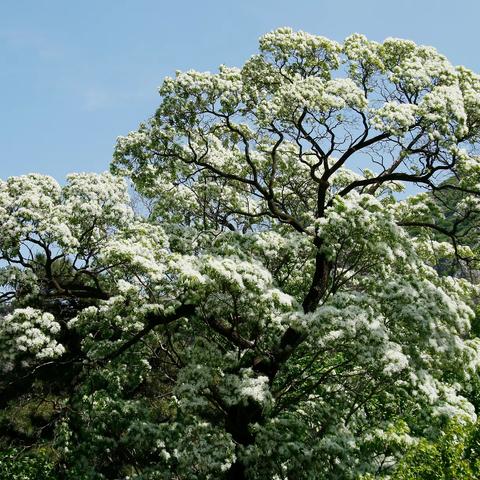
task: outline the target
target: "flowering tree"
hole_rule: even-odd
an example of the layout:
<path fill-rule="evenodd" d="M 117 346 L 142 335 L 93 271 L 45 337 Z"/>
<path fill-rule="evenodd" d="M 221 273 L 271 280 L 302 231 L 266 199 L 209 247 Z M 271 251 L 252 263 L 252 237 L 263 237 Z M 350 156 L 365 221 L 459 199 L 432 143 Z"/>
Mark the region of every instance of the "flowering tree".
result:
<path fill-rule="evenodd" d="M 0 218 L 5 230 L 0 239 L 3 316 L 0 324 L 1 390 L 7 436 L 18 441 L 21 432 L 14 420 L 14 405 L 42 405 L 43 424 L 28 435 L 54 443 L 65 478 L 208 479 L 284 479 L 345 478 L 388 474 L 406 449 L 420 440 L 437 438 L 449 417 L 465 423 L 476 419 L 471 392 L 480 353 L 480 341 L 470 332 L 475 313 L 480 187 L 480 161 L 475 155 L 480 133 L 480 77 L 462 67 L 454 67 L 434 49 L 403 40 L 387 39 L 382 45 L 353 34 L 343 44 L 283 27 L 260 38 L 260 51 L 240 69 L 221 66 L 218 73 L 183 72 L 163 82 L 158 112 L 135 132 L 118 139 L 111 174 L 74 174 L 62 188 L 50 177 L 35 175 L 8 179 L 0 184 Z M 134 214 L 123 177 L 129 178 L 141 205 Z"/>

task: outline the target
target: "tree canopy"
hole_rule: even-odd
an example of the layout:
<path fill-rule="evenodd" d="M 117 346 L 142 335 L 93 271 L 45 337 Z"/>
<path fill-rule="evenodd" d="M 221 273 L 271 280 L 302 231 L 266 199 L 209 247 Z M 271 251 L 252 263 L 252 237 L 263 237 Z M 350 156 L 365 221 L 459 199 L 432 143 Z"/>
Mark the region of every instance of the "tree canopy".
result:
<path fill-rule="evenodd" d="M 409 479 L 405 462 L 425 450 L 433 459 L 444 447 L 441 438 L 476 422 L 480 349 L 477 325 L 480 195 L 480 77 L 464 67 L 455 67 L 433 48 L 394 38 L 377 44 L 356 33 L 342 43 L 282 27 L 261 37 L 259 51 L 240 68 L 221 66 L 217 73 L 181 72 L 163 81 L 159 108 L 138 130 L 118 139 L 110 174 L 71 174 L 64 185 L 45 175 L 33 174 L 0 181 L 0 284 L 0 366 L 0 443 L 11 448 L 50 449 L 59 479 L 316 479 L 383 478 L 395 472 Z M 458 447 L 451 456 L 478 450 Z M 480 468 L 472 461 L 472 476 Z"/>

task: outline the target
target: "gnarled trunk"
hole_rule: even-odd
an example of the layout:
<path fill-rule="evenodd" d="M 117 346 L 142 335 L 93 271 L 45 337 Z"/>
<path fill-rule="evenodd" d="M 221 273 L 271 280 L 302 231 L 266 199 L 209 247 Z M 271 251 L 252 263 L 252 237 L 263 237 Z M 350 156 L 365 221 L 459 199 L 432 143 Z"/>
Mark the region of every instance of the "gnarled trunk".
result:
<path fill-rule="evenodd" d="M 324 253 L 317 251 L 315 259 L 315 269 L 311 284 L 302 304 L 305 313 L 309 313 L 314 311 L 327 290 L 328 286 L 328 278 L 330 271 L 330 265 Z M 315 241 L 315 245 L 317 249 L 321 247 L 321 241 L 317 238 Z"/>
<path fill-rule="evenodd" d="M 234 405 L 228 411 L 225 424 L 226 429 L 239 446 L 249 446 L 255 442 L 255 435 L 249 430 L 252 424 L 262 422 L 263 418 L 262 408 L 258 403 L 250 401 L 245 405 Z M 302 305 L 305 313 L 313 312 L 318 306 L 328 287 L 328 279 L 330 271 L 330 265 L 325 255 L 318 250 L 321 246 L 321 240 L 317 237 L 315 244 L 317 251 L 315 259 L 315 269 L 309 290 L 306 295 Z M 256 371 L 268 375 L 271 384 L 282 364 L 286 361 L 301 342 L 303 337 L 301 333 L 290 327 L 284 334 L 280 342 L 278 349 L 270 359 L 263 359 L 253 367 Z M 233 463 L 226 476 L 227 480 L 246 480 L 246 466 L 237 456 L 237 460 Z"/>
<path fill-rule="evenodd" d="M 225 427 L 239 447 L 245 447 L 253 444 L 255 440 L 255 436 L 250 429 L 251 425 L 262 422 L 263 416 L 261 405 L 254 401 L 249 400 L 246 405 L 240 404 L 235 405 L 229 408 L 225 423 Z M 247 480 L 246 467 L 237 454 L 237 459 L 232 465 L 227 474 L 226 478 L 229 480 Z"/>

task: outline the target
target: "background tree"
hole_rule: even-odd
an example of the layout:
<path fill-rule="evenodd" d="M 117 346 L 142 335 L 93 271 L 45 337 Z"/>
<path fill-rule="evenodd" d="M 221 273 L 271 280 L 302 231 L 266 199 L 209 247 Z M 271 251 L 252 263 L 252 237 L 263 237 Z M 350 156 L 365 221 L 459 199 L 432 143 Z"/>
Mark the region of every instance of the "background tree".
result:
<path fill-rule="evenodd" d="M 118 139 L 111 175 L 73 175 L 62 189 L 51 179 L 39 176 L 13 178 L 0 185 L 0 216 L 6 232 L 1 241 L 6 308 L 0 332 L 6 366 L 1 388 L 30 402 L 35 389 L 48 387 L 55 409 L 48 421 L 55 427 L 47 439 L 63 450 L 58 469 L 71 478 L 279 478 L 357 478 L 360 474 L 386 475 L 417 439 L 436 440 L 451 416 L 461 423 L 475 420 L 475 408 L 464 395 L 471 391 L 479 357 L 479 340 L 470 334 L 477 290 L 470 278 L 456 278 L 459 269 L 439 270 L 438 258 L 476 265 L 480 178 L 480 162 L 475 155 L 480 131 L 480 78 L 463 67 L 454 67 L 434 49 L 391 38 L 380 44 L 352 34 L 343 44 L 283 27 L 260 38 L 260 52 L 239 69 L 222 66 L 217 74 L 190 71 L 165 80 L 157 113 L 137 131 Z M 145 204 L 148 215 L 133 215 L 121 176 L 127 176 Z M 42 372 L 67 365 L 52 387 Z M 441 208 L 444 192 L 455 192 L 456 204 Z M 417 187 L 409 198 L 398 194 L 407 184 Z M 31 379 L 23 390 L 19 387 L 19 371 Z"/>

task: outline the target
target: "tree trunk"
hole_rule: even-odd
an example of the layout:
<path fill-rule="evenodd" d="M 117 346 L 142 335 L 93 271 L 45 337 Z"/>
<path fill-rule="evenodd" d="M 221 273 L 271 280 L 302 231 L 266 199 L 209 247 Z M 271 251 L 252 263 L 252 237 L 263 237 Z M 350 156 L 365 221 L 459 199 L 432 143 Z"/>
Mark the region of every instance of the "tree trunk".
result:
<path fill-rule="evenodd" d="M 239 447 L 245 447 L 253 444 L 255 440 L 255 436 L 250 430 L 251 424 L 260 423 L 263 419 L 262 406 L 256 402 L 250 400 L 246 405 L 238 404 L 231 407 L 228 411 L 225 423 L 225 427 Z M 246 467 L 237 454 L 237 458 L 227 473 L 226 480 L 246 480 Z"/>
<path fill-rule="evenodd" d="M 226 480 L 246 480 L 247 478 L 245 472 L 245 467 L 241 461 L 237 459 L 232 465 L 227 473 Z"/>
<path fill-rule="evenodd" d="M 238 446 L 248 446 L 254 443 L 255 437 L 250 430 L 251 424 L 261 423 L 263 419 L 262 407 L 257 403 L 250 401 L 245 405 L 234 405 L 228 411 L 225 424 L 226 429 Z M 321 240 L 317 237 L 315 244 L 317 251 L 315 259 L 315 269 L 311 285 L 302 305 L 305 313 L 313 312 L 318 306 L 328 287 L 328 279 L 330 271 L 330 265 L 325 255 L 318 250 L 321 246 Z M 254 366 L 254 370 L 267 375 L 271 383 L 282 364 L 288 359 L 293 351 L 303 339 L 301 333 L 290 327 L 284 334 L 280 342 L 279 349 L 275 354 L 273 359 L 264 359 Z M 246 467 L 237 455 L 237 460 L 233 463 L 226 476 L 226 480 L 247 480 Z"/>
<path fill-rule="evenodd" d="M 317 251 L 315 259 L 315 269 L 310 288 L 302 304 L 304 312 L 307 313 L 313 312 L 318 306 L 320 301 L 327 290 L 328 284 L 328 278 L 330 271 L 330 265 L 324 253 Z M 317 249 L 321 247 L 321 241 L 317 238 L 315 241 L 315 245 Z"/>

